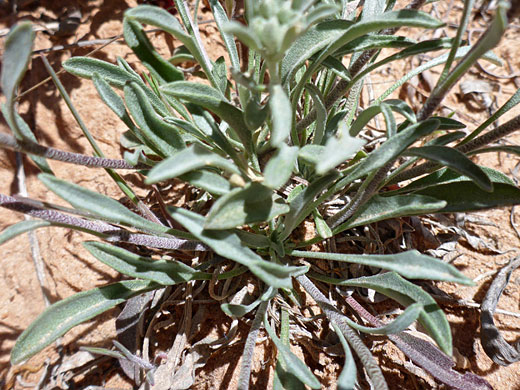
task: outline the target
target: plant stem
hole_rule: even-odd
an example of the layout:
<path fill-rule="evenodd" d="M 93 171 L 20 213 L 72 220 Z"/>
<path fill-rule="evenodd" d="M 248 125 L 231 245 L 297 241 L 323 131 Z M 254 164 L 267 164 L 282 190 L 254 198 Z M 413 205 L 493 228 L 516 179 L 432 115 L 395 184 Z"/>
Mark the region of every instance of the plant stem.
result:
<path fill-rule="evenodd" d="M 89 156 L 77 153 L 68 152 L 38 144 L 29 140 L 17 140 L 13 137 L 4 133 L 0 133 L 0 146 L 5 148 L 54 160 L 95 168 L 126 169 L 143 169 L 150 168 L 146 165 L 140 164 L 133 166 L 129 164 L 124 160 L 120 159 L 110 159 L 101 157 Z"/>

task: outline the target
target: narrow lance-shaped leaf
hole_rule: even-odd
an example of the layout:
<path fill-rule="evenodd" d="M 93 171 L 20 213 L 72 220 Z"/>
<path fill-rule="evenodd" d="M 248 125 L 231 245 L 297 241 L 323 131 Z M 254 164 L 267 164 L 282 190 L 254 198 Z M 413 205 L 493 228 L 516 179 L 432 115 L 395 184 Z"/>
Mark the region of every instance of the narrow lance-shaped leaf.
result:
<path fill-rule="evenodd" d="M 205 221 L 204 217 L 184 209 L 169 207 L 168 210 L 173 219 L 182 225 L 199 240 L 209 246 L 218 254 L 248 267 L 250 271 L 262 280 L 268 285 L 278 288 L 292 288 L 292 282 L 291 277 L 307 272 L 307 267 L 284 266 L 263 260 L 260 256 L 242 244 L 237 234 L 231 231 L 218 230 L 208 231 L 203 228 Z"/>
<path fill-rule="evenodd" d="M 445 207 L 436 212 L 447 213 L 474 211 L 499 207 L 505 207 L 520 204 L 520 189 L 514 185 L 499 183 L 493 183 L 493 192 L 484 191 L 472 182 L 466 181 L 461 181 L 442 185 L 432 186 L 421 190 L 415 193 L 433 197 L 448 202 Z"/>
<path fill-rule="evenodd" d="M 305 87 L 309 93 L 312 98 L 317 115 L 315 125 L 313 144 L 322 144 L 323 139 L 326 125 L 327 121 L 327 111 L 324 100 L 323 96 L 318 88 L 312 84 L 307 84 Z"/>
<path fill-rule="evenodd" d="M 192 171 L 208 167 L 216 167 L 224 170 L 231 174 L 240 174 L 238 168 L 230 161 L 210 151 L 204 147 L 198 144 L 194 144 L 184 150 L 164 160 L 158 164 L 150 171 L 146 180 L 146 184 L 152 184 L 164 180 L 171 179 Z"/>
<path fill-rule="evenodd" d="M 336 253 L 318 252 L 292 250 L 288 254 L 292 256 L 299 257 L 330 260 L 372 266 L 397 272 L 407 278 L 416 279 L 437 280 L 454 282 L 469 285 L 474 283 L 454 267 L 435 258 L 422 254 L 415 250 L 408 251 L 396 254 L 386 255 L 360 255 Z"/>
<path fill-rule="evenodd" d="M 163 157 L 168 157 L 185 148 L 185 144 L 176 128 L 168 124 L 161 118 L 157 115 L 149 101 L 142 87 L 136 82 L 131 82 L 124 87 L 125 99 L 130 112 L 136 122 L 139 126 L 145 138 L 149 141 L 147 145 L 159 152 Z"/>
<path fill-rule="evenodd" d="M 385 325 L 380 327 L 368 327 L 360 325 L 354 321 L 351 320 L 347 317 L 345 317 L 345 321 L 353 328 L 362 332 L 370 334 L 385 335 L 395 334 L 405 330 L 414 322 L 416 321 L 419 316 L 423 311 L 423 305 L 420 303 L 414 303 L 407 307 L 405 311 L 396 318 L 396 319 Z"/>
<path fill-rule="evenodd" d="M 51 224 L 50 222 L 41 220 L 25 220 L 27 221 L 22 221 L 8 227 L 0 234 L 0 245 L 24 233 L 32 231 L 38 228 L 43 227 L 50 226 Z"/>
<path fill-rule="evenodd" d="M 290 101 L 281 85 L 277 84 L 270 87 L 270 93 L 269 106 L 271 115 L 272 127 L 270 142 L 273 146 L 277 147 L 284 143 L 287 137 L 289 136 L 292 124 L 292 109 Z"/>
<path fill-rule="evenodd" d="M 171 82 L 185 79 L 183 73 L 177 68 L 169 62 L 162 58 L 155 50 L 153 46 L 144 32 L 142 25 L 134 20 L 130 20 L 125 17 L 123 24 L 123 32 L 125 40 L 127 44 L 152 74 L 162 82 Z"/>
<path fill-rule="evenodd" d="M 11 353 L 11 364 L 18 364 L 34 355 L 63 335 L 72 328 L 110 309 L 132 297 L 157 288 L 160 286 L 149 281 L 131 280 L 116 283 L 84 292 L 79 293 L 58 302 L 46 309 L 19 337 Z"/>
<path fill-rule="evenodd" d="M 71 183 L 59 179 L 51 175 L 45 174 L 39 174 L 39 178 L 47 188 L 68 202 L 73 206 L 79 210 L 86 211 L 105 220 L 118 224 L 122 224 L 149 231 L 160 233 L 166 233 L 169 229 L 164 226 L 156 224 L 134 213 L 117 201 L 106 196 Z"/>
<path fill-rule="evenodd" d="M 168 95 L 190 102 L 203 107 L 208 110 L 214 113 L 227 123 L 236 133 L 242 142 L 244 146 L 249 146 L 251 139 L 251 134 L 247 128 L 243 118 L 243 112 L 239 109 L 228 102 L 218 90 L 207 85 L 192 82 L 178 81 L 161 86 L 161 91 Z"/>
<path fill-rule="evenodd" d="M 451 169 L 464 175 L 473 180 L 473 182 L 483 190 L 487 192 L 493 191 L 493 186 L 491 181 L 483 170 L 462 153 L 455 149 L 443 146 L 425 146 L 418 148 L 413 148 L 409 149 L 404 153 L 407 155 L 420 157 L 443 164 Z"/>
<path fill-rule="evenodd" d="M 264 185 L 272 189 L 278 189 L 286 183 L 289 179 L 295 166 L 296 161 L 298 154 L 298 148 L 294 146 L 290 147 L 283 142 L 275 154 L 267 163 L 264 169 Z"/>
<path fill-rule="evenodd" d="M 321 157 L 316 165 L 316 171 L 318 174 L 322 174 L 332 169 L 351 158 L 366 144 L 365 140 L 351 136 L 346 127 L 344 122 L 342 122 L 339 127 L 337 135 L 329 138 L 326 143 Z"/>
<path fill-rule="evenodd" d="M 433 213 L 441 209 L 447 205 L 446 201 L 435 198 L 422 195 L 414 195 L 382 196 L 376 195 L 367 202 L 353 217 L 333 230 L 335 234 L 357 226 L 367 225 L 379 221 L 406 216 L 421 215 Z"/>
<path fill-rule="evenodd" d="M 404 306 L 408 306 L 414 303 L 418 303 L 422 305 L 423 309 L 419 315 L 419 322 L 427 329 L 429 333 L 442 349 L 447 353 L 451 355 L 452 349 L 452 340 L 450 327 L 448 322 L 444 313 L 432 297 L 418 286 L 404 279 L 394 272 L 389 272 L 367 277 L 344 280 L 339 280 L 335 283 L 331 278 L 327 278 L 328 282 L 345 286 L 369 288 L 374 290 L 395 300 Z"/>
<path fill-rule="evenodd" d="M 345 337 L 341 331 L 336 324 L 332 321 L 332 325 L 338 337 L 345 352 L 345 362 L 342 370 L 339 376 L 337 385 L 339 390 L 354 390 L 357 377 L 357 373 L 355 361 L 347 341 Z"/>
<path fill-rule="evenodd" d="M 137 255 L 124 249 L 109 244 L 98 242 L 90 241 L 82 244 L 92 255 L 105 264 L 123 274 L 132 277 L 151 281 L 163 285 L 172 285 L 185 282 L 192 280 L 200 274 L 192 268 L 176 260 L 155 260 Z"/>
<path fill-rule="evenodd" d="M 260 222 L 267 222 L 280 215 L 289 212 L 289 205 L 278 195 L 269 188 L 259 183 L 253 182 L 242 188 L 236 188 L 220 198 L 215 202 L 206 216 L 205 229 L 211 229 L 222 230 Z"/>
<path fill-rule="evenodd" d="M 279 352 L 285 364 L 285 369 L 292 374 L 302 382 L 313 389 L 317 389 L 321 388 L 321 384 L 307 366 L 294 354 L 290 350 L 290 348 L 283 344 L 269 324 L 265 315 L 264 317 L 264 326 Z"/>
<path fill-rule="evenodd" d="M 14 101 L 16 94 L 16 90 L 26 71 L 31 57 L 34 38 L 34 34 L 32 24 L 28 22 L 22 22 L 12 28 L 5 41 L 4 46 L 4 51 L 2 59 L 2 68 L 0 78 L 3 93 L 6 98 L 7 111 L 10 121 L 14 123 Z M 16 126 L 13 130 L 18 138 L 22 138 L 24 136 L 19 133 Z"/>

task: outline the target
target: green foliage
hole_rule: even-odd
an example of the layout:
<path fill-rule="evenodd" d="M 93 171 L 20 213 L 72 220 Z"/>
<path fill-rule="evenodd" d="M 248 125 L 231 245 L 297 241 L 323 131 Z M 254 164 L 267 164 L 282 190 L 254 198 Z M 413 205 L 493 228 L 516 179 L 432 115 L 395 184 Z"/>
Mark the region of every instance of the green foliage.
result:
<path fill-rule="evenodd" d="M 471 281 L 453 266 L 408 247 L 400 253 L 330 253 L 295 249 L 340 236 L 346 231 L 388 219 L 507 206 L 520 203 L 520 189 L 503 174 L 475 164 L 467 155 L 502 150 L 518 154 L 518 147 L 487 146 L 487 139 L 497 140 L 520 126 L 501 126 L 478 138 L 484 129 L 519 102 L 518 92 L 496 113 L 467 137 L 461 130 L 466 125 L 450 118 L 431 116 L 451 86 L 480 58 L 495 61 L 496 57 L 488 51 L 495 47 L 507 26 L 506 13 L 509 2 L 499 2 L 495 19 L 475 47 L 463 46 L 460 37 L 466 26 L 462 25 L 456 38 L 417 42 L 393 34 L 402 26 L 433 30 L 444 24 L 426 13 L 412 9 L 393 10 L 394 2 L 365 1 L 361 13 L 349 11 L 352 1 L 245 0 L 246 24 L 228 20 L 233 1 L 208 1 L 230 59 L 230 65 L 222 57 L 213 62 L 207 54 L 185 2 L 175 0 L 180 19 L 158 7 L 143 5 L 124 12 L 124 39 L 148 71 L 140 75 L 121 58 L 114 64 L 88 57 L 73 57 L 62 64 L 68 73 L 93 80 L 100 97 L 128 128 L 121 145 L 129 149 L 121 166 L 137 168 L 147 184 L 163 183 L 173 179 L 186 183 L 198 199 L 181 207 L 163 207 L 163 220 L 156 217 L 135 195 L 132 199 L 141 214 L 108 197 L 54 177 L 44 159 L 35 160 L 44 173 L 38 177 L 52 191 L 72 205 L 73 209 L 55 209 L 49 204 L 33 210 L 28 199 L 15 202 L 2 195 L 0 205 L 41 218 L 13 225 L 0 234 L 0 243 L 39 227 L 54 225 L 97 233 L 109 243 L 88 242 L 84 245 L 95 258 L 132 279 L 74 295 L 51 306 L 20 336 L 10 358 L 14 364 L 29 358 L 73 327 L 136 295 L 168 285 L 212 279 L 213 275 L 187 265 L 184 256 L 156 260 L 114 245 L 130 236 L 139 238 L 139 245 L 162 249 L 157 240 L 182 241 L 181 249 L 210 251 L 224 261 L 241 265 L 218 277 L 231 279 L 248 271 L 266 288 L 252 303 L 223 302 L 222 311 L 235 319 L 258 309 L 244 355 L 249 358 L 261 321 L 279 353 L 275 378 L 276 388 L 320 388 L 320 384 L 307 365 L 291 352 L 288 307 L 297 303 L 299 294 L 292 284 L 305 275 L 332 286 L 367 288 L 391 298 L 407 308 L 391 323 L 369 327 L 340 315 L 331 322 L 345 351 L 346 364 L 337 382 L 340 389 L 353 389 L 358 374 L 350 346 L 364 365 L 373 360 L 358 343 L 355 331 L 400 337 L 402 331 L 418 319 L 443 352 L 452 352 L 451 332 L 444 313 L 427 292 L 407 279 L 437 280 L 471 285 Z M 19 141 L 35 138 L 15 110 L 16 90 L 28 66 L 33 36 L 30 24 L 24 23 L 13 29 L 7 38 L 1 80 L 7 101 L 3 113 Z M 390 62 L 443 49 L 452 49 L 403 76 L 364 110 L 356 111 L 364 77 Z M 404 101 L 387 97 L 407 80 L 425 70 L 446 63 L 444 75 L 423 107 L 411 107 Z M 183 56 L 197 62 L 202 80 L 187 77 L 178 65 L 182 55 L 170 60 L 161 57 L 147 38 L 144 24 L 163 30 L 182 43 Z M 355 279 L 334 277 L 314 271 L 301 259 L 321 259 L 331 264 L 348 263 L 389 272 Z M 386 129 L 376 147 L 368 141 L 367 124 L 381 113 Z M 303 222 L 314 223 L 318 235 L 304 243 L 297 233 Z M 416 173 L 409 167 L 420 158 L 432 161 L 428 169 Z M 280 337 L 268 316 L 281 308 Z M 249 57 L 244 64 L 237 48 L 237 40 L 249 48 Z M 251 366 L 245 360 L 241 377 L 243 388 Z M 401 50 L 378 61 L 384 47 Z M 186 231 L 169 228 L 161 220 L 174 221 Z M 415 353 L 425 357 L 429 352 L 417 343 Z M 120 176 L 111 175 L 122 188 L 130 188 Z M 318 301 L 330 320 L 331 308 Z M 80 217 L 69 220 L 65 212 L 75 213 Z M 348 54 L 352 60 L 348 67 L 343 60 Z M 382 377 L 371 368 L 367 374 Z M 112 226 L 117 237 L 106 232 Z M 389 184 L 402 184 L 390 191 Z M 458 60 L 452 73 L 446 71 Z M 333 199 L 339 208 L 329 207 Z M 208 262 L 203 270 L 216 266 Z"/>

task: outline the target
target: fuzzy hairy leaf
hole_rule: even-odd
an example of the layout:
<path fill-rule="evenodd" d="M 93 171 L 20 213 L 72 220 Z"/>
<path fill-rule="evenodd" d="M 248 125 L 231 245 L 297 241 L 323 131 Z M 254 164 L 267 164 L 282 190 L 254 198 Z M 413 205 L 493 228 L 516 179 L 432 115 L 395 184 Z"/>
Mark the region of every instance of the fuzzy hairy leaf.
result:
<path fill-rule="evenodd" d="M 447 205 L 445 201 L 426 196 L 413 194 L 411 195 L 385 196 L 377 195 L 371 198 L 353 217 L 333 230 L 335 234 L 357 226 L 367 225 L 375 222 L 393 218 L 433 213 L 441 209 Z"/>
<path fill-rule="evenodd" d="M 380 268 L 396 272 L 407 278 L 416 279 L 436 280 L 453 282 L 468 285 L 473 285 L 473 282 L 454 267 L 435 258 L 422 254 L 416 250 L 412 250 L 396 254 L 382 255 L 363 255 L 305 251 L 293 250 L 287 253 L 295 257 L 311 258 L 353 263 Z"/>
<path fill-rule="evenodd" d="M 298 156 L 298 148 L 294 146 L 290 147 L 283 142 L 275 154 L 267 163 L 264 170 L 264 185 L 272 189 L 278 189 L 285 184 L 290 177 L 295 166 L 296 160 Z"/>
<path fill-rule="evenodd" d="M 404 153 L 407 155 L 425 158 L 426 159 L 437 162 L 471 179 L 478 187 L 487 192 L 493 192 L 493 186 L 491 181 L 483 170 L 462 153 L 455 149 L 443 146 L 424 146 L 419 148 L 410 148 Z"/>
<path fill-rule="evenodd" d="M 2 58 L 2 68 L 0 78 L 3 93 L 6 98 L 6 104 L 10 111 L 15 100 L 16 90 L 26 71 L 31 57 L 34 38 L 34 34 L 32 24 L 28 22 L 21 22 L 11 29 L 4 43 L 4 52 Z"/>
<path fill-rule="evenodd" d="M 147 280 L 154 282 L 161 285 L 172 285 L 189 281 L 194 279 L 199 273 L 192 268 L 176 260 L 153 260 L 150 258 L 140 256 L 121 248 L 108 244 L 99 242 L 89 241 L 82 244 L 94 256 L 103 263 L 123 274 L 135 278 Z"/>
<path fill-rule="evenodd" d="M 42 220 L 26 220 L 17 223 L 8 227 L 0 233 L 0 245 L 24 233 L 32 231 L 38 228 L 43 227 L 51 226 L 50 222 Z"/>
<path fill-rule="evenodd" d="M 119 67 L 108 62 L 88 57 L 72 57 L 61 64 L 65 70 L 70 73 L 81 77 L 91 79 L 96 72 L 102 78 L 109 83 L 121 89 L 123 88 L 126 82 L 133 81 L 142 81 L 136 75 L 124 70 Z"/>
<path fill-rule="evenodd" d="M 289 99 L 282 87 L 283 86 L 277 84 L 272 86 L 270 89 L 270 93 L 269 106 L 271 115 L 272 127 L 270 142 L 274 147 L 279 147 L 286 139 L 289 136 L 292 124 L 292 107 Z"/>
<path fill-rule="evenodd" d="M 268 285 L 278 288 L 286 288 L 290 289 L 292 285 L 291 277 L 307 272 L 307 267 L 301 267 L 285 266 L 277 264 L 264 260 L 254 252 L 242 244 L 241 240 L 237 234 L 231 231 L 215 230 L 209 231 L 204 229 L 205 220 L 202 216 L 184 209 L 169 207 L 168 210 L 173 219 L 183 226 L 198 239 L 210 247 L 218 254 L 248 267 L 250 271 L 262 280 Z"/>
<path fill-rule="evenodd" d="M 120 203 L 113 199 L 99 193 L 89 190 L 85 188 L 59 179 L 51 175 L 45 174 L 39 174 L 39 178 L 47 188 L 79 210 L 86 211 L 99 218 L 113 223 L 126 225 L 147 231 L 159 233 L 166 233 L 168 228 L 150 221 L 131 211 Z"/>
<path fill-rule="evenodd" d="M 302 382 L 313 389 L 320 389 L 321 385 L 308 366 L 298 358 L 295 354 L 291 352 L 289 347 L 284 344 L 278 337 L 265 318 L 264 321 L 264 325 L 271 339 L 274 343 L 284 363 L 285 370 L 292 374 Z"/>
<path fill-rule="evenodd" d="M 157 288 L 160 286 L 150 281 L 132 280 L 116 283 L 73 295 L 50 306 L 21 334 L 11 352 L 11 364 L 18 364 L 34 355 L 63 335 L 72 328 L 110 309 L 132 297 Z"/>
<path fill-rule="evenodd" d="M 179 176 L 180 179 L 189 183 L 194 186 L 204 190 L 208 192 L 213 195 L 222 195 L 226 194 L 231 190 L 231 186 L 228 180 L 218 174 L 208 170 L 200 169 L 201 170 L 192 171 Z"/>
<path fill-rule="evenodd" d="M 428 331 L 432 337 L 438 344 L 442 350 L 451 355 L 452 347 L 452 340 L 450 327 L 448 322 L 444 313 L 432 297 L 419 287 L 412 283 L 404 279 L 395 272 L 388 272 L 373 276 L 339 281 L 337 284 L 344 286 L 370 288 L 395 300 L 404 306 L 408 306 L 418 302 L 424 307 L 419 316 L 419 321 Z"/>
<path fill-rule="evenodd" d="M 337 380 L 338 390 L 354 390 L 357 377 L 357 371 L 355 361 L 347 341 L 344 336 L 342 332 L 335 323 L 331 323 L 338 337 L 345 352 L 345 362 L 342 370 Z"/>
<path fill-rule="evenodd" d="M 213 205 L 207 215 L 204 228 L 212 230 L 223 230 L 259 222 L 266 222 L 276 217 L 289 211 L 289 206 L 280 196 L 276 194 L 269 188 L 258 182 L 248 183 L 245 187 L 234 189 L 227 194 L 218 199 Z"/>
<path fill-rule="evenodd" d="M 457 182 L 429 187 L 416 192 L 418 194 L 429 196 L 447 202 L 446 206 L 436 212 L 443 213 L 464 212 L 481 210 L 500 207 L 505 207 L 520 204 L 520 189 L 514 185 L 499 183 L 494 183 L 492 192 L 485 191 L 472 182 L 466 181 Z"/>
<path fill-rule="evenodd" d="M 152 184 L 164 180 L 170 179 L 197 170 L 208 167 L 214 167 L 222 169 L 231 174 L 240 174 L 240 172 L 232 162 L 210 151 L 204 147 L 198 144 L 193 144 L 184 150 L 164 160 L 155 166 L 148 174 L 146 181 L 147 184 Z"/>

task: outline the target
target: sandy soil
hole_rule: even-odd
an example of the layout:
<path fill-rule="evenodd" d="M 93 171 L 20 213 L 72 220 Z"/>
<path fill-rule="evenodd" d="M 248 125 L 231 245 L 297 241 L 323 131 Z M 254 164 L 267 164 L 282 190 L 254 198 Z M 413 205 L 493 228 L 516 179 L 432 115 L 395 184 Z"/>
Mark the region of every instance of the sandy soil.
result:
<path fill-rule="evenodd" d="M 7 380 L 9 354 L 17 337 L 45 307 L 42 291 L 37 278 L 27 234 L 3 244 L 0 277 L 0 382 Z M 36 231 L 41 257 L 45 265 L 45 291 L 52 303 L 78 292 L 121 279 L 116 272 L 94 260 L 81 246 L 81 242 L 92 237 L 55 227 Z M 467 222 L 467 230 L 504 254 L 472 247 L 462 239 L 456 249 L 460 255 L 453 264 L 471 278 L 482 276 L 475 287 L 462 287 L 445 283 L 438 286 L 457 299 L 481 302 L 495 272 L 519 252 L 520 239 L 510 224 L 511 208 L 478 213 L 476 222 Z M 71 37 L 54 37 L 41 31 L 36 34 L 35 50 L 78 41 L 109 38 L 121 33 L 121 19 L 125 9 L 136 4 L 134 0 L 92 1 L 87 2 L 56 0 L 22 7 L 17 15 L 4 11 L 0 19 L 1 26 L 9 27 L 22 18 L 40 22 L 43 16 L 55 19 L 74 4 L 80 8 L 83 16 L 77 31 Z M 62 149 L 89 154 L 90 147 L 52 83 L 48 82 L 25 96 L 20 105 L 20 111 L 42 143 Z M 467 369 L 487 379 L 495 389 L 520 389 L 519 363 L 506 367 L 499 367 L 486 356 L 479 342 L 479 310 L 472 307 L 444 305 L 452 327 L 455 348 L 467 359 Z M 119 138 L 125 127 L 98 98 L 92 83 L 64 73 L 60 77 L 87 126 L 108 157 L 120 157 Z M 50 347 L 10 374 L 22 373 L 27 382 L 36 382 L 41 375 L 44 363 L 52 363 L 61 356 L 74 354 L 81 345 L 109 346 L 114 334 L 114 318 L 121 309 L 114 309 L 92 321 L 73 329 L 56 345 Z M 234 388 L 243 344 L 237 343 L 212 355 L 204 369 L 199 371 L 196 389 Z M 124 197 L 103 171 L 49 162 L 57 176 L 118 199 Z M 372 342 L 373 349 L 385 364 L 385 374 L 395 388 L 432 388 L 420 378 L 417 383 L 399 362 L 401 354 L 390 344 L 377 340 Z M 342 360 L 322 354 L 313 358 L 308 349 L 295 345 L 295 352 L 306 357 L 327 388 L 332 388 Z M 110 365 L 90 374 L 80 385 L 98 384 L 113 388 L 131 389 L 133 384 L 115 368 Z M 15 194 L 20 192 L 15 173 L 15 154 L 0 150 L 0 193 Z M 60 204 L 65 204 L 35 179 L 38 171 L 29 159 L 23 158 L 29 197 Z M 512 73 L 520 71 L 520 57 L 516 53 L 520 44 L 519 26 L 509 31 L 496 53 L 510 63 Z M 518 87 L 520 79 L 497 79 L 476 68 L 466 77 L 486 80 L 500 90 L 494 94 L 500 106 Z M 447 109 L 453 109 L 472 129 L 485 118 L 485 112 L 469 110 L 456 89 L 446 100 Z M 256 388 L 268 387 L 270 372 L 270 349 L 263 345 L 255 362 L 253 382 Z M 516 270 L 498 306 L 515 313 L 520 309 L 520 270 Z M 204 326 L 208 335 L 213 331 L 222 336 L 231 324 L 215 305 L 209 305 Z M 498 313 L 495 318 L 498 327 L 509 341 L 519 340 L 520 318 Z M 518 161 L 509 155 L 488 155 L 480 162 L 510 175 Z M 136 59 L 122 43 L 115 43 L 98 52 L 95 57 L 115 62 L 116 56 L 121 56 L 131 63 Z M 25 90 L 45 79 L 47 74 L 40 59 L 35 57 L 20 89 Z M 214 26 L 207 23 L 201 31 L 213 60 L 224 53 Z M 385 89 L 388 78 L 395 79 L 404 71 L 395 65 L 372 77 L 374 94 Z M 91 51 L 92 47 L 46 53 L 47 58 L 57 71 L 61 62 L 73 55 L 85 55 Z M 160 34 L 151 34 L 151 41 L 167 56 L 176 44 Z M 0 229 L 22 220 L 23 216 L 0 208 Z M 419 93 L 405 95 L 410 99 L 423 99 L 421 95 L 427 88 L 427 80 L 418 80 Z M 129 174 L 124 177 L 138 188 L 142 183 L 137 175 Z M 438 4 L 437 11 L 442 17 L 447 11 L 446 4 Z M 455 19 L 460 9 L 454 6 L 450 12 L 450 19 Z M 238 334 L 245 337 L 248 327 L 242 323 Z M 520 225 L 520 213 L 515 211 L 516 224 Z M 510 141 L 520 144 L 520 133 Z M 142 188 L 138 193 L 144 196 L 148 192 Z M 483 219 L 495 225 L 482 225 Z M 439 72 L 435 70 L 430 73 L 436 78 Z M 8 132 L 3 122 L 1 131 Z M 211 324 L 223 324 L 217 329 Z"/>

